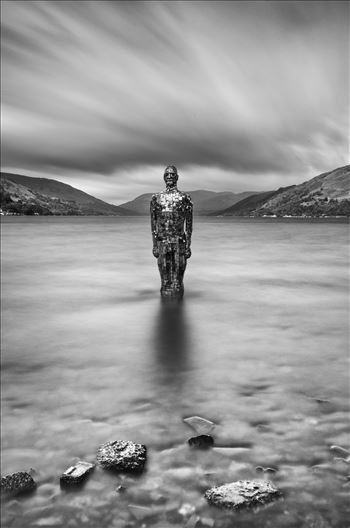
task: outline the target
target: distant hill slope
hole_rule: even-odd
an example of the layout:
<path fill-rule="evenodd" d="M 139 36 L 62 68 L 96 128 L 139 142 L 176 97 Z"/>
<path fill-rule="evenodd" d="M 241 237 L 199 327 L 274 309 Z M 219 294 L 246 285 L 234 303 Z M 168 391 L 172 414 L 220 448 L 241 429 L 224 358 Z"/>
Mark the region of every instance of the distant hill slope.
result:
<path fill-rule="evenodd" d="M 218 192 L 202 190 L 195 190 L 193 191 L 185 191 L 190 195 L 194 205 L 194 214 L 201 215 L 205 215 L 218 210 L 229 206 L 241 200 L 246 197 L 255 194 L 252 192 L 235 193 L 231 192 Z M 152 193 L 148 193 L 138 196 L 133 200 L 120 205 L 125 208 L 126 208 L 136 214 L 147 215 L 149 214 L 150 204 Z"/>
<path fill-rule="evenodd" d="M 286 190 L 284 192 L 272 197 L 265 201 L 257 212 L 259 214 L 266 214 L 267 211 L 277 215 L 331 215 L 349 215 L 350 209 L 350 164 L 326 173 L 321 174 L 303 183 Z"/>
<path fill-rule="evenodd" d="M 249 197 L 224 210 L 216 211 L 215 215 L 232 216 L 267 216 L 271 215 L 282 216 L 350 216 L 350 166 L 348 165 L 317 176 L 301 184 L 263 193 L 259 193 Z"/>
<path fill-rule="evenodd" d="M 1 173 L 1 189 L 2 195 L 1 206 L 4 211 L 17 212 L 20 214 L 50 214 L 73 215 L 113 215 L 120 216 L 129 215 L 130 212 L 118 206 L 109 204 L 71 186 L 58 181 L 44 178 L 36 178 L 10 173 Z"/>
<path fill-rule="evenodd" d="M 150 208 L 150 202 L 152 194 L 153 193 L 148 193 L 140 195 L 133 200 L 122 204 L 120 205 L 124 208 L 126 208 L 136 215 L 142 215 L 149 214 Z"/>
<path fill-rule="evenodd" d="M 281 188 L 276 191 L 269 191 L 265 192 L 257 193 L 242 200 L 238 202 L 232 206 L 224 210 L 213 213 L 214 215 L 233 216 L 247 216 L 251 215 L 259 208 L 268 200 L 277 195 L 285 191 L 286 188 Z"/>
<path fill-rule="evenodd" d="M 253 192 L 243 192 L 239 193 L 227 192 L 214 192 L 213 195 L 205 199 L 203 199 L 197 202 L 195 201 L 195 197 L 193 197 L 195 213 L 201 215 L 206 215 L 218 210 L 221 209 L 227 208 L 244 199 L 257 194 Z"/>

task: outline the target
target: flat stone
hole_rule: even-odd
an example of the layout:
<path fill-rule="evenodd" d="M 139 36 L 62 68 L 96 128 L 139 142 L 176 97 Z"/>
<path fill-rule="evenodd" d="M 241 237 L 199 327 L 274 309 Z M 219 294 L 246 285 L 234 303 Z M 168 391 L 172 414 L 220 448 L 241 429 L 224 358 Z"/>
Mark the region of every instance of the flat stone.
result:
<path fill-rule="evenodd" d="M 138 520 L 143 520 L 146 518 L 154 515 L 154 512 L 152 508 L 148 507 L 130 504 L 128 506 L 129 509 L 136 518 Z"/>
<path fill-rule="evenodd" d="M 15 495 L 21 493 L 27 492 L 32 490 L 36 487 L 36 483 L 30 474 L 26 472 L 18 472 L 1 478 L 1 492 L 7 494 Z"/>
<path fill-rule="evenodd" d="M 208 435 L 199 435 L 201 436 L 192 437 L 188 440 L 189 446 L 194 447 L 202 449 L 207 449 L 213 446 L 214 444 L 214 440 L 212 436 Z"/>
<path fill-rule="evenodd" d="M 215 521 L 213 519 L 209 518 L 203 518 L 203 516 L 200 520 L 200 525 L 203 527 L 213 528 L 215 523 Z"/>
<path fill-rule="evenodd" d="M 105 468 L 123 471 L 142 471 L 146 461 L 146 446 L 132 442 L 132 441 L 117 440 L 115 441 L 108 442 L 100 446 L 97 452 L 97 462 Z"/>
<path fill-rule="evenodd" d="M 245 447 L 241 448 L 237 447 L 238 448 L 224 447 L 213 447 L 213 452 L 218 454 L 222 456 L 230 458 L 230 459 L 237 458 L 242 455 L 246 454 L 248 450 L 250 449 Z"/>
<path fill-rule="evenodd" d="M 56 517 L 52 516 L 50 517 L 38 519 L 35 523 L 35 526 L 52 527 L 58 526 L 62 526 L 63 520 L 62 516 Z"/>
<path fill-rule="evenodd" d="M 266 468 L 262 466 L 256 466 L 255 470 L 258 472 L 271 473 L 276 473 L 278 469 L 270 467 L 266 467 Z"/>
<path fill-rule="evenodd" d="M 94 469 L 95 465 L 88 462 L 82 461 L 78 461 L 76 464 L 70 467 L 61 475 L 60 480 L 61 484 L 77 484 L 83 481 L 92 470 Z"/>
<path fill-rule="evenodd" d="M 345 462 L 346 463 L 350 463 L 350 451 L 340 446 L 335 445 L 331 445 L 333 446 L 330 446 L 330 450 L 339 455 L 335 460 L 341 460 Z"/>
<path fill-rule="evenodd" d="M 270 482 L 264 480 L 248 481 L 242 480 L 209 489 L 205 493 L 205 497 L 208 501 L 210 503 L 216 506 L 233 510 L 249 509 L 250 508 L 267 504 L 282 496 L 281 492 Z"/>
<path fill-rule="evenodd" d="M 198 524 L 200 521 L 200 517 L 196 515 L 192 515 L 188 521 L 186 522 L 185 527 L 186 528 L 197 528 Z"/>
<path fill-rule="evenodd" d="M 215 428 L 215 424 L 212 422 L 206 419 L 199 416 L 191 416 L 193 417 L 184 418 L 183 421 L 188 425 L 198 434 L 208 434 Z"/>

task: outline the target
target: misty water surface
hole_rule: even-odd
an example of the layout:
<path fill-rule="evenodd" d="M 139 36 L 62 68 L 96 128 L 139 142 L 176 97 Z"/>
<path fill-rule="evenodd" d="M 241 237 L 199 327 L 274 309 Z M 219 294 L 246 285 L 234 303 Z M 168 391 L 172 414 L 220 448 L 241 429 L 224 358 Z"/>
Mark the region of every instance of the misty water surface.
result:
<path fill-rule="evenodd" d="M 5 218 L 2 227 L 2 474 L 34 468 L 38 487 L 33 495 L 6 501 L 2 510 L 3 525 L 18 528 L 39 526 L 111 528 L 151 526 L 159 528 L 194 526 L 197 515 L 202 521 L 196 526 L 233 527 L 347 527 L 348 464 L 329 448 L 333 445 L 349 448 L 347 425 L 348 383 L 347 259 L 348 227 L 345 223 L 265 220 L 197 219 L 194 226 L 193 251 L 185 276 L 185 297 L 182 303 L 162 304 L 159 297 L 160 282 L 156 262 L 151 253 L 151 238 L 148 218 L 17 218 Z M 148 464 L 142 476 L 115 475 L 96 467 L 83 488 L 68 492 L 59 488 L 59 475 L 78 458 L 93 461 L 99 444 L 113 439 L 128 439 L 148 445 Z M 207 505 L 202 494 L 211 486 L 240 479 L 269 478 L 283 491 L 285 499 L 255 513 L 232 514 Z M 191 450 L 186 442 L 194 433 L 181 419 L 196 414 L 216 422 L 214 449 L 206 451 Z M 257 473 L 256 466 L 275 468 L 275 473 Z M 141 512 L 135 505 L 151 508 Z M 124 491 L 115 491 L 122 483 Z"/>

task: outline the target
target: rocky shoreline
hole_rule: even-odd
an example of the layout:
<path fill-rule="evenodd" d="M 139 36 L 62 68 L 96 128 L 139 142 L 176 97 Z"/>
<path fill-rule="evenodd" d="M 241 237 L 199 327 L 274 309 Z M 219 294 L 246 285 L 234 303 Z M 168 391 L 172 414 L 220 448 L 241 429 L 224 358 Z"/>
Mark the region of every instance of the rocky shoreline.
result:
<path fill-rule="evenodd" d="M 250 480 L 244 480 L 244 474 L 239 481 L 230 482 L 229 477 L 199 480 L 197 488 L 195 481 L 191 484 L 201 493 L 200 504 L 194 503 L 190 493 L 187 500 L 179 504 L 172 501 L 167 502 L 166 495 L 169 500 L 173 491 L 169 488 L 167 493 L 163 493 L 163 486 L 140 492 L 137 488 L 135 478 L 142 474 L 146 468 L 151 469 L 153 452 L 149 460 L 147 446 L 128 440 L 112 440 L 99 445 L 94 459 L 76 461 L 58 477 L 60 486 L 70 493 L 80 490 L 77 498 L 85 504 L 83 487 L 88 479 L 92 489 L 99 489 L 98 481 L 101 470 L 111 475 L 113 484 L 113 475 L 117 479 L 110 492 L 106 491 L 106 504 L 114 507 L 114 515 L 118 512 L 126 518 L 124 513 L 118 510 L 118 504 L 126 504 L 134 522 L 139 522 L 145 527 L 163 515 L 168 522 L 191 528 L 196 528 L 220 526 L 214 513 L 210 514 L 210 509 L 202 510 L 204 504 L 222 511 L 217 514 L 230 516 L 246 512 L 257 513 L 284 497 L 284 493 L 269 480 L 279 469 L 275 467 L 256 466 L 253 470 L 261 476 L 257 479 L 250 475 Z M 215 442 L 215 423 L 198 416 L 193 416 L 182 420 L 195 432 L 196 436 L 191 436 L 181 448 L 185 451 L 189 449 L 205 468 L 205 459 L 220 451 L 233 450 Z M 11 499 L 11 510 L 15 505 L 17 496 L 26 494 L 30 497 L 38 488 L 44 510 L 45 501 L 48 497 L 45 482 L 34 482 L 35 470 L 18 472 L 1 478 L 1 493 Z M 348 463 L 350 459 L 348 450 L 332 444 L 330 450 L 335 460 L 340 460 Z M 53 526 L 62 526 L 63 516 L 58 515 L 40 519 L 35 525 L 41 526 L 44 521 Z M 76 519 L 81 517 L 87 521 L 89 515 L 98 515 L 83 508 L 76 515 Z M 183 468 L 178 468 L 175 459 L 171 473 L 174 477 L 178 474 L 183 476 Z M 95 467 L 100 466 L 100 473 L 94 476 Z M 124 526 L 121 519 L 116 521 L 116 526 Z M 77 520 L 73 521 L 69 526 L 77 526 Z M 113 506 L 115 498 L 118 503 Z M 158 523 L 157 527 L 165 528 Z M 145 498 L 149 496 L 150 502 Z"/>
<path fill-rule="evenodd" d="M 100 445 L 97 450 L 95 463 L 80 460 L 64 471 L 60 477 L 60 486 L 73 488 L 82 483 L 91 476 L 97 464 L 106 471 L 114 471 L 120 473 L 138 474 L 143 472 L 147 462 L 147 446 L 128 440 L 113 440 Z M 270 482 L 265 480 L 251 480 L 228 483 L 207 489 L 203 496 L 210 505 L 233 511 L 247 510 L 266 505 L 282 497 L 282 493 Z M 184 419 L 184 422 L 196 432 L 197 436 L 190 437 L 186 442 L 191 449 L 207 450 L 215 446 L 214 437 L 208 433 L 213 431 L 215 424 L 201 417 L 195 416 Z M 38 485 L 29 472 L 18 472 L 1 478 L 1 491 L 3 495 L 14 497 L 20 494 L 32 492 Z M 135 505 L 130 505 L 133 509 L 135 516 L 141 518 L 149 513 L 147 507 Z M 124 488 L 121 484 L 115 491 L 119 493 L 124 492 Z M 188 503 L 186 507 L 191 509 L 191 515 L 196 509 Z M 185 515 L 189 514 L 186 509 Z M 206 526 L 211 526 L 210 522 Z"/>

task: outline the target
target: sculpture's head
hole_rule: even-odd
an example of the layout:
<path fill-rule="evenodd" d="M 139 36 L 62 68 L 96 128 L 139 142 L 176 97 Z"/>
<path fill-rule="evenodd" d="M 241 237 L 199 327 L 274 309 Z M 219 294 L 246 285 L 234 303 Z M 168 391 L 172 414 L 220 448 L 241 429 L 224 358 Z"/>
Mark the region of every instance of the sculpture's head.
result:
<path fill-rule="evenodd" d="M 178 178 L 177 168 L 175 166 L 171 165 L 171 166 L 166 167 L 164 174 L 164 180 L 166 184 L 167 187 L 175 187 L 177 182 Z"/>

